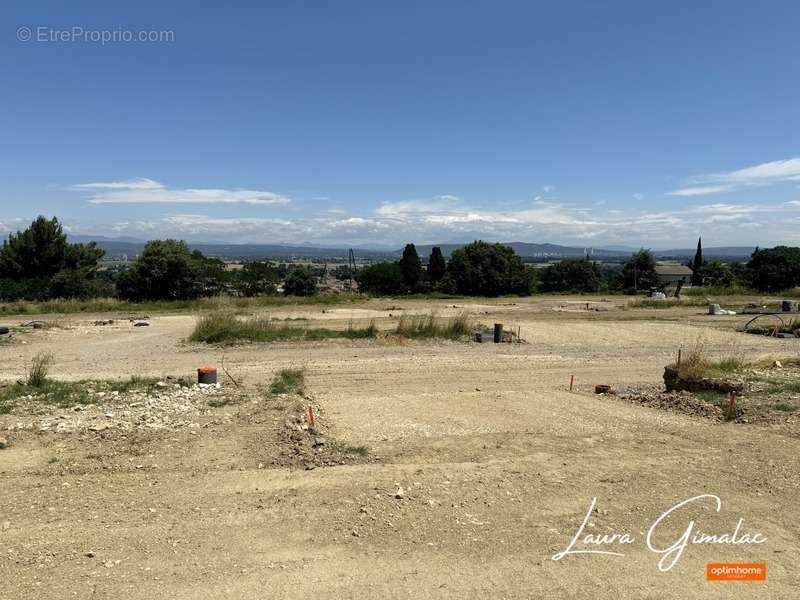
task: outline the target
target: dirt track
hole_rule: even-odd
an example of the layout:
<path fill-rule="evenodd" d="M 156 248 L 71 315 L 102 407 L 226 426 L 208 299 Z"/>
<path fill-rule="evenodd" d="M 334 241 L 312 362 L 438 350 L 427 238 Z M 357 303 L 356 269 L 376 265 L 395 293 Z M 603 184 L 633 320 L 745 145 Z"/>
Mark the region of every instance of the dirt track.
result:
<path fill-rule="evenodd" d="M 795 515 L 800 481 L 798 429 L 720 423 L 632 405 L 589 393 L 595 383 L 618 385 L 657 381 L 680 344 L 690 345 L 702 333 L 711 351 L 722 354 L 734 347 L 749 355 L 798 355 L 798 343 L 741 335 L 728 327 L 738 319 L 703 317 L 696 308 L 649 312 L 620 310 L 607 302 L 603 312 L 585 311 L 575 298 L 481 303 L 371 301 L 357 307 L 283 309 L 270 312 L 277 317 L 302 317 L 343 328 L 350 321 L 371 320 L 388 329 L 400 310 L 426 310 L 434 303 L 440 315 L 468 310 L 481 320 L 519 326 L 527 346 L 440 342 L 337 341 L 242 346 L 224 349 L 225 365 L 254 399 L 243 407 L 226 407 L 196 435 L 184 430 L 121 441 L 112 435 L 13 432 L 11 448 L 0 451 L 0 598 L 382 598 L 386 597 L 611 598 L 793 598 L 800 584 L 796 568 L 800 530 Z M 222 349 L 183 342 L 195 322 L 191 315 L 153 315 L 150 327 L 134 328 L 125 320 L 108 327 L 89 326 L 93 316 L 71 317 L 73 328 L 37 331 L 21 336 L 26 343 L 0 346 L 4 379 L 18 378 L 28 357 L 45 347 L 58 358 L 53 376 L 74 379 L 191 374 L 200 363 L 219 364 Z M 308 387 L 330 438 L 369 449 L 369 461 L 310 470 L 269 466 L 281 442 L 270 435 L 281 419 L 258 394 L 278 369 L 301 365 L 307 367 Z M 689 546 L 672 571 L 658 572 L 659 556 L 646 548 L 645 537 L 652 522 L 675 503 L 702 494 L 717 494 L 724 504 L 718 515 L 707 500 L 686 508 L 660 531 L 662 544 L 675 541 L 693 518 L 704 532 L 731 533 L 741 516 L 744 530 L 760 532 L 769 539 L 762 545 Z M 574 555 L 555 562 L 550 557 L 567 546 L 595 496 L 599 502 L 586 533 L 630 532 L 635 543 L 604 548 L 627 556 Z M 706 582 L 704 570 L 707 562 L 767 562 L 767 582 Z M 572 373 L 578 378 L 575 393 L 566 390 Z"/>

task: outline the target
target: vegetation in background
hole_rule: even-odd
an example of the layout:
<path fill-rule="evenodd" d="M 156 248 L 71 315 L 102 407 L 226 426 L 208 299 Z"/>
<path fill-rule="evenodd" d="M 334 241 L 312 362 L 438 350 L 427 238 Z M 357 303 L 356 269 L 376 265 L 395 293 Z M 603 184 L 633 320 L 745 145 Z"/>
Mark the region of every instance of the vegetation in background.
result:
<path fill-rule="evenodd" d="M 99 262 L 105 253 L 94 244 L 69 244 L 58 219 L 40 216 L 25 230 L 10 235 L 0 250 L 0 314 L 118 310 L 163 310 L 206 307 L 196 301 L 221 295 L 266 298 L 275 295 L 282 281 L 285 295 L 306 298 L 316 295 L 318 278 L 326 272 L 322 267 L 274 264 L 269 261 L 249 261 L 237 270 L 228 270 L 224 262 L 191 250 L 185 242 L 173 239 L 148 241 L 141 255 L 127 266 L 99 267 Z M 378 263 L 355 269 L 341 264 L 332 272 L 340 280 L 356 279 L 362 292 L 375 295 L 448 294 L 471 296 L 528 295 L 537 289 L 537 274 L 541 274 L 541 292 L 593 293 L 605 291 L 643 292 L 659 285 L 652 251 L 642 249 L 621 265 L 609 265 L 585 259 L 565 259 L 538 270 L 526 267 L 524 261 L 508 246 L 477 241 L 455 250 L 448 262 L 438 246 L 433 248 L 424 267 L 414 244 L 407 244 L 399 261 Z M 783 246 L 767 249 L 756 249 L 748 263 L 705 262 L 700 238 L 695 255 L 691 262 L 693 287 L 687 294 L 737 294 L 750 292 L 793 294 L 791 289 L 800 286 L 800 248 Z M 269 300 L 255 305 L 271 305 Z M 44 302 L 40 307 L 30 302 Z"/>
<path fill-rule="evenodd" d="M 402 256 L 399 262 L 400 273 L 403 284 L 408 291 L 413 291 L 417 290 L 422 280 L 422 264 L 417 252 L 414 244 L 411 243 L 406 245 L 403 251 Z"/>
<path fill-rule="evenodd" d="M 360 268 L 356 273 L 355 278 L 359 286 L 359 290 L 365 293 L 377 295 L 396 295 L 402 293 L 404 289 L 400 267 L 398 263 L 382 262 Z"/>
<path fill-rule="evenodd" d="M 239 293 L 244 296 L 255 296 L 275 294 L 280 277 L 279 271 L 271 261 L 249 261 L 244 264 L 239 272 L 235 274 L 236 282 L 236 288 Z"/>
<path fill-rule="evenodd" d="M 653 287 L 658 287 L 658 276 L 655 269 L 656 264 L 654 254 L 649 250 L 641 249 L 623 264 L 622 272 L 621 287 L 627 293 L 631 293 L 635 291 L 648 290 Z"/>
<path fill-rule="evenodd" d="M 316 277 L 310 268 L 306 266 L 297 266 L 288 271 L 284 284 L 284 294 L 289 295 L 303 297 L 312 296 L 316 293 L 317 285 L 317 281 Z"/>
<path fill-rule="evenodd" d="M 476 241 L 454 251 L 447 266 L 447 277 L 452 291 L 460 294 L 493 297 L 510 294 L 529 295 L 534 290 L 535 274 L 509 246 Z"/>
<path fill-rule="evenodd" d="M 446 262 L 440 247 L 437 246 L 432 248 L 431 253 L 428 259 L 427 274 L 433 288 L 438 289 L 446 274 Z"/>
<path fill-rule="evenodd" d="M 800 285 L 800 248 L 783 246 L 779 246 L 769 249 L 756 249 L 753 253 L 748 266 L 752 279 L 752 286 L 759 291 L 774 292 L 794 287 Z"/>
<path fill-rule="evenodd" d="M 191 251 L 185 242 L 172 239 L 148 241 L 141 255 L 128 267 L 121 271 L 117 284 L 118 292 L 121 298 L 136 301 L 161 300 L 187 300 L 221 293 L 230 277 L 221 260 L 208 258 L 198 251 Z"/>
<path fill-rule="evenodd" d="M 303 392 L 305 381 L 304 369 L 281 369 L 275 376 L 269 386 L 268 391 L 270 395 L 293 394 L 300 394 Z"/>
<path fill-rule="evenodd" d="M 587 257 L 578 259 L 565 259 L 544 269 L 540 277 L 539 291 L 548 292 L 593 293 L 604 289 L 603 273 L 599 265 Z"/>
<path fill-rule="evenodd" d="M 189 339 L 196 342 L 217 343 L 252 342 L 270 342 L 292 340 L 321 340 L 335 338 L 359 339 L 376 337 L 378 332 L 373 323 L 361 329 L 351 326 L 343 330 L 320 328 L 311 328 L 293 325 L 288 322 L 272 320 L 268 317 L 255 316 L 241 319 L 229 311 L 217 311 L 199 317 L 195 328 Z"/>
<path fill-rule="evenodd" d="M 56 218 L 48 219 L 39 215 L 26 230 L 10 234 L 0 250 L 0 298 L 7 300 L 46 300 L 54 298 L 87 298 L 110 292 L 110 287 L 96 277 L 99 261 L 105 253 L 94 244 L 69 244 L 62 227 Z"/>
<path fill-rule="evenodd" d="M 713 288 L 720 288 L 733 289 L 734 286 L 741 285 L 748 280 L 746 270 L 741 263 L 729 264 L 716 260 L 705 264 L 700 270 L 700 275 L 704 289 Z"/>

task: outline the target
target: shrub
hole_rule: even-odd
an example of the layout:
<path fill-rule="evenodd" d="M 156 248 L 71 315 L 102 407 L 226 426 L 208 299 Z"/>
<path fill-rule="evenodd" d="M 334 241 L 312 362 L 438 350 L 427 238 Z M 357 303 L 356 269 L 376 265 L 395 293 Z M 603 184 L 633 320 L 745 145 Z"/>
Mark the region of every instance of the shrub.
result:
<path fill-rule="evenodd" d="M 42 387 L 46 382 L 49 369 L 54 360 L 52 354 L 44 352 L 40 352 L 32 358 L 26 377 L 26 385 L 30 387 Z"/>
<path fill-rule="evenodd" d="M 729 374 L 738 374 L 746 368 L 751 367 L 753 363 L 745 359 L 744 355 L 734 347 L 727 356 L 717 360 L 713 360 L 709 357 L 704 338 L 698 338 L 693 347 L 682 355 L 680 363 L 671 365 L 671 367 L 676 368 L 679 378 L 686 380 L 720 377 Z"/>
<path fill-rule="evenodd" d="M 293 268 L 289 271 L 284 284 L 284 294 L 295 296 L 311 296 L 315 294 L 317 285 L 317 280 L 311 269 L 307 267 L 302 266 Z"/>
<path fill-rule="evenodd" d="M 300 394 L 303 392 L 305 380 L 304 377 L 304 369 L 282 369 L 274 377 L 269 387 L 269 395 L 290 394 L 295 393 Z"/>

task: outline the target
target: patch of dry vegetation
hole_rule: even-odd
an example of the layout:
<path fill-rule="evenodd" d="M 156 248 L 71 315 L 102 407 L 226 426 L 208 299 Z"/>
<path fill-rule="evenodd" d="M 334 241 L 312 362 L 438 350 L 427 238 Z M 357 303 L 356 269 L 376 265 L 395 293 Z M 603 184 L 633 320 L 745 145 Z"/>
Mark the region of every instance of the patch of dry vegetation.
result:
<path fill-rule="evenodd" d="M 378 331 L 373 322 L 362 328 L 355 327 L 351 324 L 347 329 L 341 330 L 306 327 L 272 319 L 267 316 L 257 316 L 240 318 L 230 311 L 216 311 L 199 317 L 194 330 L 189 339 L 190 341 L 212 343 L 257 342 L 271 342 L 292 340 L 307 341 L 341 338 L 353 339 L 376 338 Z"/>
<path fill-rule="evenodd" d="M 679 299 L 675 298 L 658 299 L 644 298 L 638 298 L 627 302 L 624 306 L 624 309 L 665 309 L 677 307 L 690 307 L 705 306 L 708 304 L 708 300 L 704 298 L 683 298 Z"/>
<path fill-rule="evenodd" d="M 361 296 L 354 294 L 320 294 L 307 297 L 290 297 L 279 295 L 269 295 L 249 297 L 227 296 L 217 296 L 187 300 L 172 300 L 133 302 L 114 298 L 98 298 L 86 300 L 74 299 L 57 299 L 46 301 L 26 301 L 0 302 L 0 315 L 97 313 L 110 312 L 137 312 L 198 311 L 232 309 L 247 310 L 261 307 L 307 305 L 329 305 L 344 304 L 364 300 Z"/>
<path fill-rule="evenodd" d="M 403 315 L 400 319 L 394 333 L 402 337 L 411 338 L 436 338 L 457 340 L 471 335 L 473 326 L 467 314 L 463 313 L 454 317 L 438 317 L 433 313 L 425 315 Z"/>

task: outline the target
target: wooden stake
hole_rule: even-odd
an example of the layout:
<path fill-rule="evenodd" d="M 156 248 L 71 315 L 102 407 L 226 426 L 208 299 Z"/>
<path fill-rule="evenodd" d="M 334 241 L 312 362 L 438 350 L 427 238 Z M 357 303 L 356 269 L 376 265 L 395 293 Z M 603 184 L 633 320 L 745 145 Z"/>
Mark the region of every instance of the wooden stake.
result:
<path fill-rule="evenodd" d="M 728 409 L 727 420 L 731 420 L 734 415 L 735 403 L 737 394 L 736 390 L 732 390 L 729 395 L 729 402 Z"/>
<path fill-rule="evenodd" d="M 571 375 L 570 380 L 569 391 L 571 392 L 573 391 L 574 379 L 574 375 L 575 374 Z"/>

